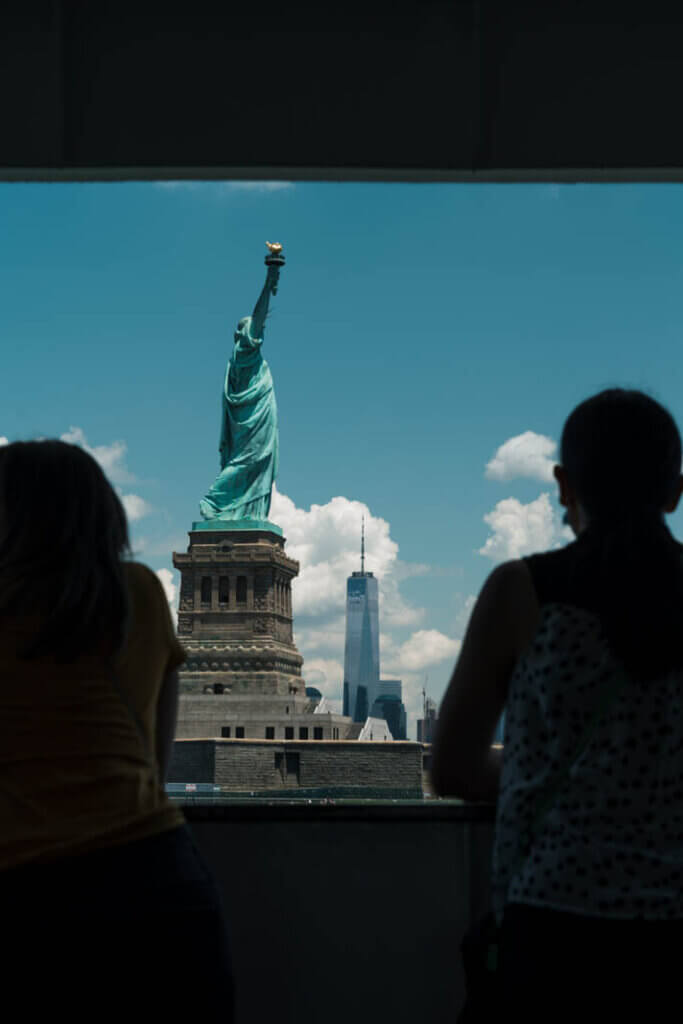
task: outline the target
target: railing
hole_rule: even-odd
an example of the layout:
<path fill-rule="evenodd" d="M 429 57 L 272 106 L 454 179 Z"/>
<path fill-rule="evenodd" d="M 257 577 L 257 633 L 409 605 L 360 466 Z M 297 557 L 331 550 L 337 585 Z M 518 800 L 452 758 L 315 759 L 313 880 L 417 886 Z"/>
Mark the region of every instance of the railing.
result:
<path fill-rule="evenodd" d="M 465 995 L 458 944 L 467 926 L 488 907 L 489 862 L 493 825 L 493 807 L 438 800 L 416 801 L 319 802 L 274 800 L 258 802 L 187 803 L 183 806 L 191 829 L 221 889 L 231 934 L 236 982 L 238 1024 L 275 1021 L 279 1024 L 390 1022 L 454 1021 Z"/>

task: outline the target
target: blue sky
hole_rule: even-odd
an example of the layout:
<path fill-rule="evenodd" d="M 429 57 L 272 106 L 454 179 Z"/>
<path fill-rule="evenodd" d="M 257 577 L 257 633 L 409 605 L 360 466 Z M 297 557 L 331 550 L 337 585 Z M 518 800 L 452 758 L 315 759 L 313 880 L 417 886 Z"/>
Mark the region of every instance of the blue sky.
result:
<path fill-rule="evenodd" d="M 571 407 L 589 394 L 609 385 L 644 387 L 683 420 L 681 333 L 683 189 L 678 185 L 468 185 L 261 183 L 0 184 L 0 320 L 5 358 L 0 383 L 0 437 L 63 436 L 94 446 L 113 480 L 127 498 L 136 550 L 155 570 L 171 570 L 171 550 L 184 550 L 198 502 L 216 474 L 221 385 L 237 319 L 251 311 L 264 279 L 265 239 L 282 241 L 287 260 L 266 332 L 264 352 L 274 375 L 280 422 L 281 468 L 271 518 L 279 517 L 303 569 L 295 594 L 296 634 L 308 679 L 331 697 L 340 696 L 345 578 L 353 565 L 362 511 L 368 514 L 368 567 L 380 575 L 383 610 L 383 675 L 402 677 L 413 724 L 423 680 L 435 700 L 442 695 L 473 598 L 495 561 L 563 540 L 550 473 L 552 446 Z M 513 438 L 492 469 L 485 469 L 500 448 Z M 175 576 L 161 572 L 172 598 Z"/>

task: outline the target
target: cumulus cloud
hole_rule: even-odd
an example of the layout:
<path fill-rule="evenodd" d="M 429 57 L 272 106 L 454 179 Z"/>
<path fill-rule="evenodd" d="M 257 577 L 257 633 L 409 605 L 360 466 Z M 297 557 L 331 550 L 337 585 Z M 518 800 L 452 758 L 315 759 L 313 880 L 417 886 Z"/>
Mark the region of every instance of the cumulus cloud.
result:
<path fill-rule="evenodd" d="M 68 431 L 60 436 L 62 441 L 80 446 L 94 458 L 114 485 L 132 482 L 135 478 L 126 465 L 127 445 L 120 439 L 108 445 L 90 445 L 84 432 L 81 427 L 71 426 Z M 152 507 L 147 501 L 137 494 L 123 493 L 120 486 L 115 486 L 130 522 L 138 521 L 151 513 Z"/>
<path fill-rule="evenodd" d="M 108 445 L 102 445 L 94 446 L 90 445 L 84 432 L 80 427 L 71 426 L 68 431 L 61 435 L 61 440 L 68 443 L 79 445 L 95 459 L 112 482 L 119 484 L 134 482 L 135 478 L 129 471 L 126 465 L 127 447 L 126 443 L 120 439 Z"/>
<path fill-rule="evenodd" d="M 166 568 L 162 568 L 155 572 L 162 585 L 167 599 L 175 627 L 177 628 L 178 587 L 172 571 Z"/>
<path fill-rule="evenodd" d="M 543 492 L 534 500 L 525 504 L 512 496 L 498 502 L 492 511 L 484 516 L 484 520 L 490 527 L 492 531 L 479 553 L 495 562 L 518 558 L 531 553 L 557 547 L 573 536 L 568 527 L 564 527 L 551 503 L 549 493 Z"/>
<path fill-rule="evenodd" d="M 327 700 L 331 711 L 342 713 L 342 702 L 341 698 L 343 678 L 343 665 L 340 660 L 332 658 L 318 658 L 306 658 L 305 667 L 305 675 L 306 685 L 318 688 Z"/>
<path fill-rule="evenodd" d="M 426 610 L 410 603 L 401 594 L 400 583 L 407 578 L 432 572 L 431 567 L 418 563 L 407 564 L 400 560 L 398 546 L 391 536 L 389 522 L 372 514 L 364 502 L 337 496 L 324 504 L 314 504 L 307 509 L 297 507 L 291 499 L 274 489 L 270 515 L 271 520 L 281 526 L 286 537 L 288 554 L 300 562 L 300 574 L 293 584 L 293 609 L 295 617 L 295 641 L 305 660 L 303 671 L 307 685 L 315 686 L 341 710 L 345 632 L 346 578 L 360 567 L 360 544 L 361 518 L 365 516 L 366 568 L 378 578 L 380 610 L 380 662 L 382 678 L 401 678 L 403 685 L 403 698 L 408 715 L 409 735 L 415 736 L 415 719 L 421 715 L 424 668 L 454 659 L 460 643 L 437 630 L 420 628 Z"/>
<path fill-rule="evenodd" d="M 294 636 L 295 642 L 301 651 L 305 650 L 317 654 L 323 651 L 343 652 L 345 637 L 345 618 L 343 613 L 331 617 L 324 614 L 317 616 L 312 615 L 307 617 L 299 616 L 294 612 Z"/>
<path fill-rule="evenodd" d="M 477 599 L 476 595 L 470 594 L 463 599 L 455 619 L 456 632 L 458 635 L 463 636 L 467 628 L 471 614 Z"/>
<path fill-rule="evenodd" d="M 9 444 L 9 441 L 7 437 L 1 436 L 0 437 L 0 446 L 3 446 Z"/>
<path fill-rule="evenodd" d="M 131 522 L 136 521 L 150 514 L 152 507 L 140 495 L 132 494 L 121 494 L 120 497 L 129 521 Z"/>
<path fill-rule="evenodd" d="M 292 500 L 274 489 L 270 515 L 271 520 L 281 526 L 287 539 L 287 549 L 290 556 L 300 562 L 300 573 L 293 585 L 293 610 L 297 617 L 312 615 L 316 617 L 345 614 L 346 578 L 360 567 L 360 547 L 361 521 L 365 516 L 366 568 L 378 577 L 380 595 L 380 613 L 384 624 L 406 626 L 421 622 L 423 611 L 408 604 L 400 594 L 399 580 L 411 572 L 398 561 L 398 545 L 391 539 L 388 521 L 372 515 L 365 503 L 338 496 L 323 505 L 313 504 L 308 510 L 297 507 Z"/>
<path fill-rule="evenodd" d="M 415 632 L 402 644 L 398 648 L 395 655 L 394 664 L 399 671 L 408 672 L 421 671 L 426 668 L 440 663 L 447 659 L 452 660 L 457 656 L 460 648 L 460 641 L 449 637 L 435 629 L 423 629 Z"/>
<path fill-rule="evenodd" d="M 530 430 L 506 440 L 498 449 L 486 466 L 485 475 L 491 479 L 505 481 L 520 477 L 528 477 L 548 482 L 552 481 L 557 443 L 550 438 Z"/>

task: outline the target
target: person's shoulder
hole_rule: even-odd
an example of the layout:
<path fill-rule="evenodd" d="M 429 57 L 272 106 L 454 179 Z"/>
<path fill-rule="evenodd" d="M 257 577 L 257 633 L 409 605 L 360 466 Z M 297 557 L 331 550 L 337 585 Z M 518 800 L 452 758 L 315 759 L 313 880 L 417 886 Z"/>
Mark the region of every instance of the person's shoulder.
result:
<path fill-rule="evenodd" d="M 575 604 L 584 604 L 583 590 L 591 591 L 590 580 L 592 563 L 590 539 L 583 536 L 559 547 L 527 556 L 523 560 L 526 565 L 534 586 L 539 603 L 543 604 L 555 602 Z"/>
<path fill-rule="evenodd" d="M 493 569 L 488 578 L 487 585 L 499 590 L 506 590 L 520 588 L 525 588 L 529 585 L 531 577 L 526 559 L 520 558 L 503 562 Z"/>
<path fill-rule="evenodd" d="M 147 566 L 140 562 L 127 560 L 123 563 L 125 572 L 130 579 L 151 579 L 158 580 L 156 574 Z"/>
<path fill-rule="evenodd" d="M 124 564 L 124 569 L 130 589 L 136 592 L 140 591 L 149 593 L 151 591 L 156 592 L 163 591 L 163 586 L 157 574 L 147 566 L 142 563 L 133 561 L 126 561 Z"/>
<path fill-rule="evenodd" d="M 525 560 L 520 558 L 504 562 L 492 570 L 485 583 L 480 596 L 484 603 L 500 606 L 505 605 L 512 609 L 518 609 L 521 604 L 534 604 L 536 597 L 533 579 Z"/>

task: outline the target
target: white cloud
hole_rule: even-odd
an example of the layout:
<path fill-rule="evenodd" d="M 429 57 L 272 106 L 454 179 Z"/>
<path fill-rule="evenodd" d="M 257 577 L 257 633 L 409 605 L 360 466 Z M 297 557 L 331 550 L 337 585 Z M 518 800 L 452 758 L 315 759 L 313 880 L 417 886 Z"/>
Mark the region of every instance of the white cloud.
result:
<path fill-rule="evenodd" d="M 560 546 L 563 541 L 573 536 L 569 528 L 563 526 L 551 503 L 549 493 L 543 492 L 534 500 L 526 504 L 511 496 L 498 502 L 493 510 L 483 517 L 493 532 L 478 553 L 497 562 L 518 558 L 531 553 Z"/>
<path fill-rule="evenodd" d="M 293 582 L 294 639 L 304 659 L 303 674 L 307 684 L 315 686 L 340 710 L 342 693 L 345 632 L 346 578 L 360 567 L 360 544 L 361 518 L 365 516 L 366 570 L 372 571 L 378 579 L 380 608 L 380 663 L 382 678 L 402 678 L 403 698 L 408 715 L 408 735 L 415 737 L 415 721 L 422 713 L 421 687 L 424 681 L 423 667 L 455 658 L 459 643 L 436 630 L 418 629 L 406 638 L 406 630 L 420 625 L 426 616 L 425 609 L 412 605 L 400 593 L 400 583 L 407 578 L 433 572 L 429 565 L 403 563 L 398 557 L 399 547 L 391 537 L 389 522 L 372 514 L 364 502 L 337 496 L 325 504 L 314 504 L 308 509 L 298 508 L 292 500 L 274 489 L 270 515 L 271 520 L 281 526 L 286 538 L 288 554 L 300 562 L 300 576 Z"/>
<path fill-rule="evenodd" d="M 178 588 L 173 571 L 163 567 L 155 572 L 163 587 L 169 606 L 174 625 L 177 629 Z"/>
<path fill-rule="evenodd" d="M 341 714 L 342 708 L 342 702 L 341 698 L 343 681 L 343 666 L 340 660 L 329 658 L 308 658 L 305 664 L 305 675 L 306 685 L 318 688 L 327 700 L 331 710 Z"/>
<path fill-rule="evenodd" d="M 309 652 L 335 651 L 343 653 L 345 638 L 345 618 L 343 613 L 337 616 L 330 617 L 324 614 L 320 617 L 306 616 L 306 625 L 302 625 L 303 616 L 297 617 L 295 612 L 294 623 L 294 640 L 301 651 L 305 650 Z"/>
<path fill-rule="evenodd" d="M 415 632 L 403 643 L 396 650 L 387 667 L 399 672 L 419 672 L 431 666 L 439 664 L 447 659 L 451 660 L 455 658 L 460 648 L 460 641 L 449 637 L 435 629 L 423 629 Z"/>
<path fill-rule="evenodd" d="M 399 578 L 405 578 L 406 569 L 398 559 L 398 545 L 390 538 L 390 527 L 386 520 L 372 515 L 365 503 L 338 496 L 323 505 L 314 504 L 307 510 L 298 508 L 292 500 L 274 489 L 270 515 L 271 520 L 281 526 L 286 537 L 288 555 L 300 562 L 300 573 L 293 585 L 293 609 L 296 616 L 343 615 L 345 610 L 346 578 L 360 567 L 360 548 L 361 520 L 365 516 L 366 568 L 378 577 L 380 596 L 380 612 L 384 624 L 396 626 L 409 625 L 422 621 L 423 611 L 406 603 L 399 592 Z"/>
<path fill-rule="evenodd" d="M 90 445 L 82 428 L 72 425 L 68 431 L 61 435 L 61 440 L 68 443 L 79 445 L 95 459 L 113 484 L 117 485 L 134 481 L 135 477 L 131 474 L 126 465 L 127 445 L 120 439 L 108 445 Z M 115 486 L 130 522 L 138 521 L 152 512 L 152 506 L 141 496 L 131 493 L 124 494 L 120 486 Z"/>
<path fill-rule="evenodd" d="M 171 607 L 175 607 L 177 596 L 177 586 L 174 580 L 174 575 L 172 571 L 166 568 L 163 568 L 156 571 L 156 574 L 162 584 L 167 599 Z"/>
<path fill-rule="evenodd" d="M 0 446 L 8 445 L 9 441 L 7 437 L 1 436 L 0 437 Z"/>
<path fill-rule="evenodd" d="M 487 464 L 485 474 L 488 478 L 503 481 L 519 477 L 529 477 L 548 482 L 552 481 L 557 443 L 550 438 L 532 431 L 527 431 L 509 439 L 500 446 L 494 456 Z"/>
<path fill-rule="evenodd" d="M 137 521 L 151 513 L 152 507 L 140 496 L 133 494 L 120 494 L 121 501 L 124 507 L 127 517 L 130 522 Z"/>
<path fill-rule="evenodd" d="M 79 445 L 95 459 L 112 482 L 120 484 L 132 482 L 136 479 L 128 470 L 125 462 L 127 453 L 127 444 L 121 440 L 115 441 L 108 445 L 91 446 L 88 442 L 84 431 L 79 427 L 71 426 L 69 430 L 61 435 L 61 440 L 68 443 Z"/>
<path fill-rule="evenodd" d="M 477 599 L 476 595 L 470 594 L 462 600 L 462 604 L 456 616 L 455 623 L 456 633 L 463 636 L 467 628 L 471 614 Z"/>

